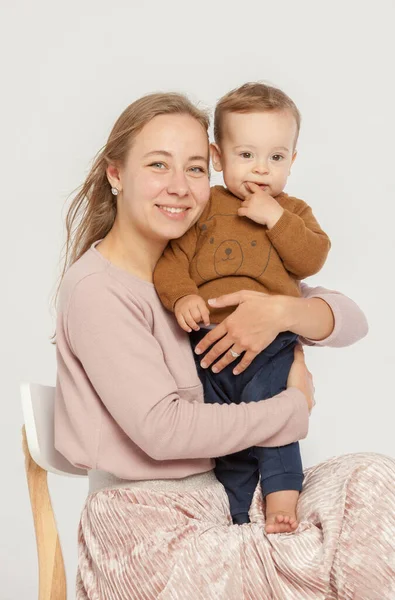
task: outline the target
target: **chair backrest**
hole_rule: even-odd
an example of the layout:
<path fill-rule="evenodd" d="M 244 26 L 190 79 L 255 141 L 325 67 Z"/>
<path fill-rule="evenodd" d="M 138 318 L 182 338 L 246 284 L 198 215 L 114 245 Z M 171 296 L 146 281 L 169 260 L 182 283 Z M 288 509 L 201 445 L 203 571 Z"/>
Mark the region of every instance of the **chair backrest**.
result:
<path fill-rule="evenodd" d="M 76 476 L 86 476 L 87 472 L 74 466 L 62 455 L 56 449 L 54 443 L 54 408 L 55 388 L 33 383 L 21 383 L 21 390 L 22 408 L 24 418 L 27 442 L 30 454 L 36 464 L 46 471 L 61 475 Z"/>
<path fill-rule="evenodd" d="M 47 483 L 47 472 L 63 475 L 76 476 L 87 476 L 86 471 L 75 467 L 56 450 L 54 443 L 54 410 L 55 388 L 48 386 L 30 383 L 21 383 L 21 389 L 22 409 L 25 423 L 22 429 L 23 449 L 25 457 L 25 468 L 35 529 L 38 556 L 39 576 L 38 600 L 66 600 L 67 594 L 66 577 L 60 541 Z"/>

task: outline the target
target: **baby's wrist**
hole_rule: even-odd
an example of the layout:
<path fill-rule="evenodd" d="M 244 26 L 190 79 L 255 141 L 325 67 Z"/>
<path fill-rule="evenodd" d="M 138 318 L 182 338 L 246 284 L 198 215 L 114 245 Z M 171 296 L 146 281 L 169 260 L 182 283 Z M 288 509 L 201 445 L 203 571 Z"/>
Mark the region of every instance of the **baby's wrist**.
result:
<path fill-rule="evenodd" d="M 175 301 L 174 304 L 174 309 L 178 306 L 176 305 L 182 301 L 185 301 L 186 299 L 187 298 L 193 295 L 194 294 L 187 294 L 183 296 L 182 296 Z"/>
<path fill-rule="evenodd" d="M 282 216 L 284 212 L 284 210 L 277 202 L 277 206 L 273 207 L 270 212 L 266 219 L 266 225 L 270 231 L 278 222 Z"/>

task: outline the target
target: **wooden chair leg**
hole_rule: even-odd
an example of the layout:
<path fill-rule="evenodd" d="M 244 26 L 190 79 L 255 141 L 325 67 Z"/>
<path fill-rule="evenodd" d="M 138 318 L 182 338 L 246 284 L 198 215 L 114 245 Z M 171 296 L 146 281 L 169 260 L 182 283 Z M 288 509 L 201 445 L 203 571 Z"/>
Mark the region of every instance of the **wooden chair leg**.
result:
<path fill-rule="evenodd" d="M 66 579 L 63 558 L 56 524 L 50 498 L 47 481 L 47 472 L 36 464 L 30 454 L 27 443 L 25 427 L 23 426 L 22 430 L 23 442 L 23 449 L 25 457 L 25 467 L 35 528 L 39 570 L 39 600 L 66 600 Z"/>

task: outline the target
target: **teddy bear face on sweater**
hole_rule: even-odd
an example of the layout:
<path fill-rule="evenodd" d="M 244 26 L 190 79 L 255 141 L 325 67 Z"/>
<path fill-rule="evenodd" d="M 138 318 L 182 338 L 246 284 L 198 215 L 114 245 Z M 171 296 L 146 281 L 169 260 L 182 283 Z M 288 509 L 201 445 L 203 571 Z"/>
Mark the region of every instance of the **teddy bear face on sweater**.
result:
<path fill-rule="evenodd" d="M 265 232 L 266 228 L 251 221 L 234 214 L 214 214 L 206 221 L 199 225 L 200 231 L 196 253 L 192 261 L 191 267 L 203 282 L 227 276 L 241 275 L 256 278 L 260 277 L 268 267 L 273 247 Z"/>

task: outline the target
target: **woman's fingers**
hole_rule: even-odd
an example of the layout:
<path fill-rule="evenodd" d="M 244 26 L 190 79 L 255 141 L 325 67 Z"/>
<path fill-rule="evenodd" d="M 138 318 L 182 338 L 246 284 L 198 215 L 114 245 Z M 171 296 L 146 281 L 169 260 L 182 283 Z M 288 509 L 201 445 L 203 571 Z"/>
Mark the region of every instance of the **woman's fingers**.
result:
<path fill-rule="evenodd" d="M 224 322 L 215 327 L 214 329 L 210 330 L 195 348 L 195 354 L 202 354 L 211 346 L 220 339 L 227 333 L 226 328 L 223 324 Z"/>
<path fill-rule="evenodd" d="M 262 299 L 270 296 L 266 293 L 249 290 L 240 290 L 240 291 L 227 294 L 214 298 L 208 300 L 208 304 L 216 308 L 220 308 L 228 306 L 235 306 L 243 303 L 250 299 Z"/>
<path fill-rule="evenodd" d="M 251 363 L 255 358 L 257 355 L 257 353 L 252 351 L 246 351 L 242 357 L 239 363 L 237 363 L 237 364 L 233 370 L 233 374 L 237 375 L 243 372 Z"/>
<path fill-rule="evenodd" d="M 235 366 L 233 370 L 233 375 L 238 375 L 244 371 L 251 363 L 254 360 L 258 353 L 251 351 L 247 351 L 243 354 L 243 350 L 241 349 L 238 350 L 234 344 L 225 355 L 214 365 L 213 370 L 216 369 L 215 372 L 219 372 L 232 362 L 239 360 Z M 238 353 L 241 357 L 240 360 L 236 357 L 231 354 L 231 350 Z"/>
<path fill-rule="evenodd" d="M 244 297 L 244 292 L 242 291 L 232 293 L 223 295 L 216 298 L 210 299 L 208 300 L 208 304 L 216 308 L 224 307 L 229 306 L 234 306 L 239 304 L 243 301 Z"/>
<path fill-rule="evenodd" d="M 225 336 L 212 347 L 200 363 L 203 368 L 208 368 L 214 362 L 222 355 L 230 349 L 233 345 L 233 340 L 229 336 Z M 229 352 L 229 362 L 234 359 Z M 200 342 L 199 345 L 200 346 L 202 342 Z"/>
<path fill-rule="evenodd" d="M 228 365 L 234 361 L 239 359 L 242 354 L 244 350 L 235 345 L 231 345 L 231 346 L 222 357 L 218 362 L 216 362 L 212 368 L 213 372 L 217 373 L 221 371 Z M 226 344 L 232 343 L 230 339 Z"/>
<path fill-rule="evenodd" d="M 230 336 L 226 335 L 215 344 L 203 359 L 200 365 L 204 368 L 212 368 L 213 372 L 218 373 L 231 363 L 238 360 L 241 355 L 240 361 L 236 364 L 233 373 L 237 375 L 243 372 L 251 363 L 259 352 L 247 351 L 232 340 Z M 211 367 L 214 362 L 215 364 Z"/>

